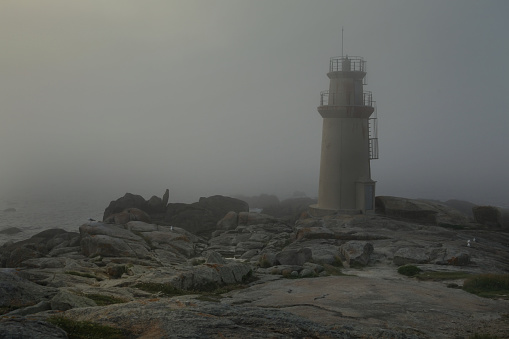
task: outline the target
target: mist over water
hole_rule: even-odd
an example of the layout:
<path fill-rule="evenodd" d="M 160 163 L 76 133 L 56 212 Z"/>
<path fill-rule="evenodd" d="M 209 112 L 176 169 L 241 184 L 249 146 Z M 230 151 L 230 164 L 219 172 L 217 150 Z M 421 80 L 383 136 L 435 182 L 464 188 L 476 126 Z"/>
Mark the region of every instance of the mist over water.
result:
<path fill-rule="evenodd" d="M 372 162 L 372 178 L 377 181 L 377 195 L 392 195 L 412 198 L 457 199 L 508 207 L 509 176 L 507 95 L 509 74 L 505 58 L 509 51 L 507 36 L 509 3 L 505 1 L 428 1 L 424 2 L 390 1 L 228 1 L 98 1 L 30 0 L 0 2 L 0 38 L 3 44 L 0 62 L 0 197 L 16 201 L 87 201 L 100 215 L 109 202 L 129 192 L 149 198 L 170 189 L 170 202 L 194 202 L 202 196 L 276 194 L 281 200 L 299 190 L 314 198 L 318 188 L 322 119 L 317 111 L 321 91 L 327 89 L 329 58 L 341 54 L 341 26 L 345 27 L 344 53 L 362 56 L 367 60 L 367 90 L 372 91 L 378 109 L 380 159 Z M 71 213 L 57 208 L 59 214 Z"/>

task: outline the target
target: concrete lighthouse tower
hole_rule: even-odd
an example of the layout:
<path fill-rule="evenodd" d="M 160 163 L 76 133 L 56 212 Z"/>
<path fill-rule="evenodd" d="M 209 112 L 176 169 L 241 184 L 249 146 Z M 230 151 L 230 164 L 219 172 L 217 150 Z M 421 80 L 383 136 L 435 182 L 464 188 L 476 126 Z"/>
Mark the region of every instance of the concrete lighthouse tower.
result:
<path fill-rule="evenodd" d="M 364 91 L 366 71 L 366 62 L 360 57 L 331 57 L 327 75 L 330 80 L 329 90 L 321 92 L 321 101 L 318 110 L 323 119 L 320 171 L 318 201 L 316 205 L 311 206 L 311 213 L 318 215 L 323 215 L 337 212 L 347 214 L 374 213 L 375 183 L 371 178 L 370 160 L 378 158 L 378 145 L 375 107 L 371 92 Z"/>

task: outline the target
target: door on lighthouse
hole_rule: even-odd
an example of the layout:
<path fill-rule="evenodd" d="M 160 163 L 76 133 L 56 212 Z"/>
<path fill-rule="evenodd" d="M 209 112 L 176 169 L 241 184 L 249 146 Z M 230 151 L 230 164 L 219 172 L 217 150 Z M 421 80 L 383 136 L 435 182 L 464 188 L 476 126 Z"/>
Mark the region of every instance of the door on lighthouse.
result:
<path fill-rule="evenodd" d="M 374 210 L 374 186 L 372 185 L 365 185 L 365 210 Z"/>

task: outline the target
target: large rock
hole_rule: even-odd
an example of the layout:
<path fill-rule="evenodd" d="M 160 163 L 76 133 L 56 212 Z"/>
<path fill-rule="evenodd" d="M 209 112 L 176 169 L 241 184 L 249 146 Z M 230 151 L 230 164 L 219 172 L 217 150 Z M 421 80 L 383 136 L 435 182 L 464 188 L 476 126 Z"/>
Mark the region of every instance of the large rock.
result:
<path fill-rule="evenodd" d="M 491 227 L 498 228 L 502 226 L 502 214 L 499 208 L 492 206 L 476 206 L 472 208 L 475 221 L 478 223 Z"/>
<path fill-rule="evenodd" d="M 70 232 L 60 229 L 48 229 L 33 236 L 29 239 L 13 243 L 7 243 L 0 247 L 0 267 L 22 267 L 24 261 L 30 259 L 42 257 L 48 255 L 52 250 L 76 246 L 79 244 L 80 238 L 79 234 L 75 232 Z"/>
<path fill-rule="evenodd" d="M 266 214 L 251 212 L 242 212 L 238 214 L 238 224 L 241 225 L 247 226 L 251 225 L 272 224 L 277 223 L 280 221 L 278 219 L 272 216 Z"/>
<path fill-rule="evenodd" d="M 0 318 L 0 338 L 3 339 L 28 338 L 49 339 L 67 339 L 68 337 L 65 331 L 58 327 L 50 323 L 33 319 L 18 317 L 10 317 L 8 318 Z"/>
<path fill-rule="evenodd" d="M 225 257 L 233 257 L 247 259 L 259 260 L 258 255 L 264 254 L 261 251 L 270 252 L 278 252 L 289 243 L 289 239 L 293 228 L 273 217 L 267 215 L 250 212 L 242 212 L 238 214 L 238 226 L 234 229 L 226 230 L 228 231 L 219 230 L 213 233 L 213 237 L 209 241 L 209 250 L 213 250 L 218 252 Z M 232 227 L 229 218 L 232 214 L 228 213 L 226 217 L 221 220 L 220 224 L 228 224 L 224 227 Z"/>
<path fill-rule="evenodd" d="M 92 257 L 98 256 L 107 257 L 117 257 L 143 259 L 154 261 L 164 266 L 181 262 L 200 253 L 206 245 L 204 240 L 185 230 L 177 227 L 149 224 L 139 221 L 131 221 L 124 225 L 113 225 L 100 222 L 88 223 L 80 226 L 80 231 L 82 235 L 81 244 L 81 251 L 85 256 Z"/>
<path fill-rule="evenodd" d="M 429 262 L 429 257 L 425 249 L 417 247 L 405 247 L 397 250 L 394 255 L 393 260 L 394 264 L 400 266 L 408 264 L 423 264 Z"/>
<path fill-rule="evenodd" d="M 106 220 L 109 216 L 123 211 L 128 208 L 137 208 L 146 212 L 148 212 L 148 204 L 146 200 L 142 196 L 129 193 L 126 193 L 124 196 L 114 201 L 111 201 L 108 207 L 104 210 L 103 220 Z"/>
<path fill-rule="evenodd" d="M 177 289 L 182 290 L 196 291 L 214 289 L 220 286 L 228 284 L 241 283 L 251 275 L 251 266 L 247 264 L 238 262 L 228 262 L 224 264 L 216 263 L 210 263 L 194 266 L 190 266 L 164 267 L 147 273 L 138 279 L 137 282 L 156 284 L 169 285 Z"/>
<path fill-rule="evenodd" d="M 379 196 L 375 198 L 376 212 L 386 216 L 399 219 L 417 221 L 426 224 L 436 225 L 437 221 L 436 217 L 438 213 L 436 210 L 432 209 L 426 204 L 415 200 L 388 196 Z"/>
<path fill-rule="evenodd" d="M 51 300 L 51 310 L 65 311 L 73 308 L 86 307 L 93 307 L 98 305 L 94 301 L 88 298 L 74 294 L 65 290 L 60 290 Z"/>
<path fill-rule="evenodd" d="M 300 197 L 298 198 L 292 198 L 284 200 L 277 204 L 267 207 L 263 209 L 262 213 L 286 220 L 286 221 L 293 222 L 300 218 L 301 214 L 309 209 L 309 206 L 316 203 L 316 199 L 305 197 Z"/>
<path fill-rule="evenodd" d="M 362 241 L 350 241 L 340 246 L 340 251 L 344 259 L 343 265 L 347 267 L 351 267 L 366 266 L 369 262 L 370 256 L 373 251 L 373 246 L 371 243 Z"/>
<path fill-rule="evenodd" d="M 161 198 L 156 196 L 152 196 L 147 202 L 148 206 L 148 209 L 153 212 L 164 212 L 166 206 L 164 205 L 163 207 L 163 202 Z"/>
<path fill-rule="evenodd" d="M 84 309 L 74 309 L 67 311 L 64 315 L 76 320 L 84 320 L 111 325 L 135 333 L 138 338 L 239 338 L 243 337 L 256 338 L 336 338 L 341 339 L 352 338 L 345 330 L 311 321 L 302 316 L 297 315 L 285 310 L 263 307 L 256 307 L 241 305 L 231 305 L 221 302 L 205 302 L 197 300 L 190 302 L 175 298 L 170 300 L 165 298 L 146 301 L 138 301 L 101 307 Z"/>
<path fill-rule="evenodd" d="M 150 248 L 143 238 L 121 227 L 114 225 L 103 224 L 98 222 L 93 224 L 85 224 L 80 226 L 81 240 L 81 250 L 84 255 L 90 257 L 100 256 L 107 257 L 132 257 L 141 259 L 150 258 L 149 249 Z"/>
<path fill-rule="evenodd" d="M 217 224 L 217 228 L 220 230 L 230 230 L 235 229 L 238 225 L 238 220 L 239 218 L 237 213 L 233 211 L 229 211 L 221 220 L 219 220 Z"/>
<path fill-rule="evenodd" d="M 467 216 L 455 209 L 440 203 L 434 201 L 410 199 L 388 196 L 379 196 L 375 198 L 376 212 L 391 218 L 415 222 L 427 225 L 452 225 L 456 226 L 461 225 L 467 225 L 470 221 Z"/>
<path fill-rule="evenodd" d="M 276 256 L 276 263 L 280 265 L 294 265 L 301 266 L 310 259 L 312 258 L 312 253 L 311 249 L 307 248 L 302 248 L 297 250 L 294 249 L 290 250 L 286 250 L 279 252 Z"/>
<path fill-rule="evenodd" d="M 169 199 L 169 189 L 166 189 L 162 199 L 162 204 L 164 208 L 165 209 L 168 203 Z"/>
<path fill-rule="evenodd" d="M 38 285 L 22 277 L 18 271 L 14 269 L 0 269 L 0 307 L 22 307 L 36 304 L 42 300 L 51 298 L 57 293 L 56 289 Z"/>
<path fill-rule="evenodd" d="M 121 212 L 113 214 L 106 218 L 105 218 L 104 222 L 108 223 L 121 224 L 125 224 L 131 221 L 140 221 L 144 222 L 149 223 L 151 222 L 151 218 L 147 213 L 140 209 L 136 208 L 127 208 Z"/>
<path fill-rule="evenodd" d="M 218 221 L 222 219 L 227 213 L 231 211 L 239 213 L 248 211 L 249 207 L 246 202 L 236 199 L 217 195 L 206 198 L 201 197 L 198 202 L 190 204 L 176 203 L 172 204 L 168 204 L 164 219 L 165 223 L 185 229 L 190 232 L 201 236 L 210 237 L 212 233 L 216 230 Z"/>

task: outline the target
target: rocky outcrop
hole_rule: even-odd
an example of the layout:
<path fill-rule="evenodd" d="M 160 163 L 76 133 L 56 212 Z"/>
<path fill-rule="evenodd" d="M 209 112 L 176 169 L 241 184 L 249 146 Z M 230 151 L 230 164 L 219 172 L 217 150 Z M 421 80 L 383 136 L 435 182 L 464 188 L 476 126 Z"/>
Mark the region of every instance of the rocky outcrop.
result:
<path fill-rule="evenodd" d="M 133 337 L 239 336 L 240 331 L 250 331 L 250 336 L 302 337 L 406 337 L 435 337 L 434 325 L 426 327 L 428 323 L 440 323 L 440 331 L 447 327 L 444 337 L 457 335 L 448 316 L 462 324 L 474 321 L 470 315 L 465 318 L 462 305 L 459 311 L 444 309 L 443 314 L 421 311 L 443 307 L 444 302 L 434 306 L 437 296 L 450 298 L 450 305 L 461 305 L 468 293 L 454 289 L 448 290 L 445 283 L 423 283 L 398 275 L 396 266 L 411 263 L 427 270 L 504 273 L 509 270 L 508 234 L 477 225 L 477 229 L 454 229 L 374 215 L 337 215 L 328 217 L 300 219 L 295 223 L 288 223 L 272 216 L 244 211 L 230 211 L 225 207 L 243 209 L 242 205 L 235 206 L 223 198 L 202 199 L 200 204 L 169 204 L 170 210 L 199 211 L 196 217 L 215 225 L 208 241 L 180 227 L 136 221 L 114 224 L 92 221 L 80 226 L 79 234 L 56 229 L 48 230 L 19 243 L 8 243 L 0 248 L 2 262 L 18 263 L 17 269 L 0 269 L 0 312 L 9 314 L 0 320 L 2 329 L 8 319 L 45 319 L 56 312 L 71 319 L 91 321 L 128 330 Z M 506 310 L 500 301 L 483 301 L 480 312 Z M 401 327 L 408 319 L 409 299 L 420 306 L 410 312 L 423 321 Z M 438 222 L 453 214 L 431 202 L 423 203 L 434 208 Z M 116 305 L 97 306 L 102 299 L 115 298 Z M 468 308 L 480 305 L 478 296 L 473 296 Z M 481 313 L 485 319 L 495 319 L 497 314 Z M 245 289 L 225 292 L 240 283 Z M 407 294 L 400 293 L 400 286 L 406 288 Z M 432 295 L 432 301 L 422 300 Z"/>
<path fill-rule="evenodd" d="M 259 338 L 351 338 L 346 330 L 338 329 L 309 320 L 304 317 L 283 310 L 218 303 L 195 300 L 190 301 L 180 298 L 171 299 L 153 299 L 149 301 L 135 301 L 125 304 L 89 309 L 75 309 L 65 312 L 65 316 L 75 320 L 84 320 L 111 324 L 135 334 L 136 337 L 151 338 L 236 338 L 240 337 Z"/>
<path fill-rule="evenodd" d="M 166 189 L 164 195 L 163 193 L 162 204 L 163 208 L 166 209 L 167 203 L 168 205 L 169 197 L 169 189 Z"/>
<path fill-rule="evenodd" d="M 416 247 L 405 247 L 397 250 L 394 255 L 393 260 L 394 264 L 400 266 L 408 264 L 423 264 L 427 263 L 430 259 L 427 254 L 425 249 Z"/>
<path fill-rule="evenodd" d="M 467 216 L 455 209 L 437 202 L 425 200 L 419 200 L 388 196 L 379 196 L 375 198 L 376 213 L 385 216 L 396 219 L 415 222 L 427 225 L 463 226 L 468 225 L 470 221 Z"/>
<path fill-rule="evenodd" d="M 152 222 L 151 221 L 151 217 L 146 213 L 140 209 L 136 208 L 127 208 L 121 212 L 113 214 L 108 217 L 104 220 L 105 223 L 109 223 L 116 224 L 120 225 L 125 224 L 131 221 L 140 221 L 148 223 Z"/>
<path fill-rule="evenodd" d="M 94 301 L 88 298 L 74 294 L 63 289 L 62 289 L 50 300 L 51 310 L 65 311 L 73 308 L 88 307 L 93 307 L 98 305 Z"/>
<path fill-rule="evenodd" d="M 14 243 L 7 243 L 0 247 L 0 267 L 20 267 L 25 260 L 42 257 L 61 249 L 79 245 L 80 237 L 78 233 L 74 232 L 70 232 L 60 229 L 49 229 L 35 235 L 29 239 Z"/>
<path fill-rule="evenodd" d="M 139 221 L 131 221 L 124 225 L 113 225 L 100 222 L 91 222 L 83 225 L 79 228 L 81 236 L 81 252 L 88 257 L 117 257 L 147 260 L 153 261 L 159 265 L 171 265 L 172 262 L 179 262 L 200 253 L 203 248 L 204 241 L 198 237 L 178 227 L 164 226 L 153 224 L 149 224 Z"/>
<path fill-rule="evenodd" d="M 499 208 L 491 206 L 476 206 L 472 208 L 475 221 L 486 226 L 491 227 L 498 228 L 502 226 L 502 214 Z"/>
<path fill-rule="evenodd" d="M 374 249 L 372 244 L 368 242 L 362 241 L 349 241 L 344 244 L 340 246 L 340 252 L 342 256 L 342 262 L 345 267 L 359 267 L 366 266 L 369 262 L 371 253 L 373 253 Z"/>
<path fill-rule="evenodd" d="M 126 193 L 124 196 L 114 201 L 111 201 L 109 205 L 105 210 L 103 216 L 103 220 L 107 220 L 108 217 L 114 214 L 119 213 L 129 208 L 136 208 L 146 212 L 148 212 L 148 204 L 146 200 L 142 196 L 129 193 Z"/>
<path fill-rule="evenodd" d="M 454 199 L 450 199 L 442 203 L 443 204 L 450 207 L 454 208 L 462 213 L 467 216 L 473 218 L 473 213 L 472 209 L 477 206 L 476 204 L 466 201 Z"/>
<path fill-rule="evenodd" d="M 165 223 L 182 228 L 194 234 L 208 238 L 216 229 L 217 224 L 228 212 L 232 211 L 237 213 L 242 212 L 248 212 L 249 206 L 244 202 L 234 198 L 226 197 L 218 195 L 206 198 L 200 198 L 198 202 L 190 204 L 177 203 L 173 203 L 168 204 L 164 218 Z"/>
<path fill-rule="evenodd" d="M 227 231 L 217 230 L 209 241 L 209 249 L 216 251 L 225 257 L 230 258 L 234 257 L 254 261 L 258 261 L 261 255 L 266 254 L 273 256 L 287 244 L 293 230 L 291 226 L 281 222 L 277 219 L 267 215 L 250 212 L 242 212 L 238 213 L 236 227 L 232 229 L 235 224 L 235 217 L 230 213 L 218 223 L 223 228 L 231 228 Z"/>
<path fill-rule="evenodd" d="M 280 252 L 276 255 L 275 260 L 277 265 L 292 265 L 301 266 L 305 263 L 312 258 L 312 253 L 311 249 L 307 248 L 302 248 L 298 250 L 289 249 Z"/>
<path fill-rule="evenodd" d="M 25 306 L 31 306 L 36 304 L 43 300 L 48 300 L 58 292 L 58 289 L 41 286 L 22 277 L 16 269 L 4 269 L 0 269 L 0 308 L 5 307 L 12 307 L 17 308 Z"/>
<path fill-rule="evenodd" d="M 305 197 L 298 198 L 294 198 L 286 199 L 277 204 L 276 204 L 270 206 L 264 207 L 262 213 L 270 215 L 279 218 L 283 219 L 288 222 L 294 222 L 300 218 L 302 214 L 308 210 L 309 206 L 316 203 L 316 199 Z"/>
<path fill-rule="evenodd" d="M 10 317 L 8 318 L 0 318 L 0 327 L 1 329 L 0 338 L 28 338 L 61 339 L 67 339 L 68 337 L 66 332 L 60 328 L 47 322 L 19 317 Z"/>

